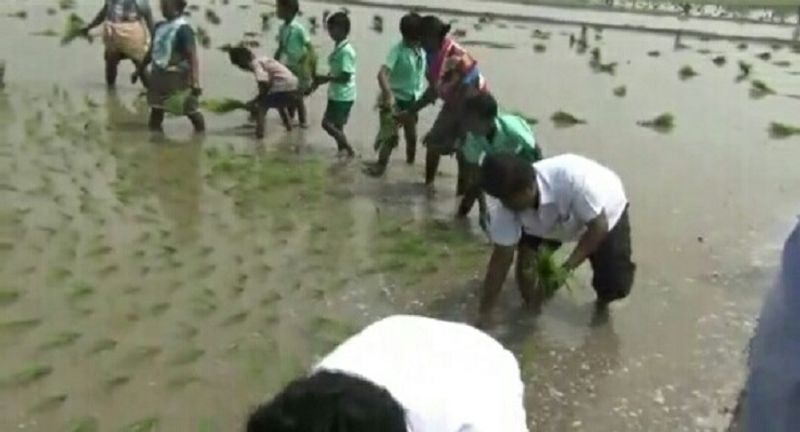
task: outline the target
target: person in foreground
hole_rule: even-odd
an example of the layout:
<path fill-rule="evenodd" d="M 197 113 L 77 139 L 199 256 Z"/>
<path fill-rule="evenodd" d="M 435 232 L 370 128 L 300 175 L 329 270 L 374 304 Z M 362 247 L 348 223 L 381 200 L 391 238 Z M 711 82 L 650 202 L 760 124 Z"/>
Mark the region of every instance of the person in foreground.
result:
<path fill-rule="evenodd" d="M 760 315 L 758 327 L 750 347 L 750 371 L 745 393 L 744 414 L 745 432 L 792 432 L 800 430 L 800 221 L 785 243 L 782 259 L 782 268 L 776 284 L 767 297 Z"/>
<path fill-rule="evenodd" d="M 105 77 L 108 87 L 113 88 L 116 84 L 119 63 L 125 59 L 131 60 L 138 70 L 148 50 L 148 40 L 153 31 L 153 18 L 149 0 L 104 0 L 103 6 L 92 21 L 81 32 L 86 35 L 95 27 L 103 25 L 103 40 L 105 47 Z M 142 76 L 144 85 L 146 77 Z"/>
<path fill-rule="evenodd" d="M 247 420 L 246 432 L 299 432 L 322 431 L 351 432 L 527 432 L 526 416 L 523 404 L 524 389 L 517 360 L 495 340 L 478 330 L 466 325 L 413 316 L 393 316 L 373 324 L 343 343 L 320 362 L 308 376 L 298 378 L 268 402 L 255 409 Z"/>
<path fill-rule="evenodd" d="M 194 32 L 184 14 L 187 4 L 186 0 L 161 0 L 160 5 L 165 20 L 155 25 L 153 37 L 153 42 L 148 53 L 140 66 L 139 76 L 146 76 L 145 68 L 152 62 L 152 66 L 147 79 L 148 91 L 148 101 L 150 108 L 149 128 L 155 132 L 163 132 L 163 123 L 166 111 L 174 115 L 185 116 L 190 120 L 196 132 L 201 133 L 205 131 L 205 120 L 199 109 L 198 97 L 202 94 L 199 82 L 199 63 L 197 55 Z"/>
<path fill-rule="evenodd" d="M 298 92 L 298 80 L 288 68 L 276 60 L 267 56 L 257 57 L 247 47 L 239 46 L 230 49 L 228 53 L 232 64 L 245 71 L 253 73 L 258 86 L 258 95 L 247 104 L 256 119 L 256 138 L 264 138 L 266 123 L 266 115 L 269 109 L 277 109 L 284 126 L 290 132 L 292 128 L 287 110 L 291 108 L 297 109 L 303 98 Z"/>
<path fill-rule="evenodd" d="M 546 248 L 554 251 L 564 242 L 577 241 L 577 245 L 562 266 L 565 272 L 571 272 L 589 259 L 594 273 L 592 283 L 597 295 L 599 307 L 628 296 L 632 287 L 636 266 L 631 260 L 631 237 L 628 216 L 628 201 L 620 178 L 612 171 L 596 162 L 581 156 L 568 154 L 549 158 L 532 164 L 514 154 L 487 155 L 481 168 L 482 189 L 489 195 L 500 201 L 491 214 L 488 232 L 494 245 L 482 290 L 478 326 L 491 325 L 491 314 L 516 253 L 517 257 L 516 278 L 523 300 L 530 306 L 538 308 L 545 299 L 545 294 L 532 268 L 536 254 Z"/>

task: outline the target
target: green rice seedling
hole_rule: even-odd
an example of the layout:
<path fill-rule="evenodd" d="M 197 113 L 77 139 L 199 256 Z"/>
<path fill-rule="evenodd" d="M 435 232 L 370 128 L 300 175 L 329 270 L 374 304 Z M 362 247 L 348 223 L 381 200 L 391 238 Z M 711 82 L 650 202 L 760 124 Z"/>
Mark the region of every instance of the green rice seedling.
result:
<path fill-rule="evenodd" d="M 653 57 L 659 57 L 660 55 L 660 51 L 653 50 L 655 51 L 649 51 L 647 54 L 648 56 Z"/>
<path fill-rule="evenodd" d="M 543 246 L 536 254 L 531 270 L 540 289 L 545 298 L 549 298 L 553 296 L 559 288 L 565 285 L 571 277 L 571 273 L 558 264 L 555 258 L 555 250 Z"/>
<path fill-rule="evenodd" d="M 61 40 L 61 46 L 66 45 L 78 38 L 85 38 L 91 42 L 91 38 L 83 33 L 82 29 L 86 26 L 86 22 L 81 17 L 74 13 L 71 13 L 66 20 Z"/>
<path fill-rule="evenodd" d="M 7 306 L 12 304 L 18 301 L 21 296 L 20 292 L 15 290 L 0 290 L 0 307 Z"/>
<path fill-rule="evenodd" d="M 113 251 L 113 247 L 106 245 L 98 245 L 88 250 L 86 256 L 91 258 L 95 258 L 101 256 L 107 255 Z"/>
<path fill-rule="evenodd" d="M 220 324 L 224 327 L 231 326 L 239 324 L 244 322 L 247 318 L 250 312 L 244 311 L 232 315 L 224 319 Z"/>
<path fill-rule="evenodd" d="M 73 272 L 70 269 L 62 267 L 56 267 L 51 269 L 48 275 L 49 280 L 52 282 L 61 282 L 68 278 L 72 276 Z"/>
<path fill-rule="evenodd" d="M 206 30 L 201 26 L 196 26 L 196 38 L 199 44 L 205 49 L 210 48 L 212 42 L 210 36 Z"/>
<path fill-rule="evenodd" d="M 762 81 L 758 80 L 753 80 L 751 84 L 750 96 L 757 99 L 768 95 L 772 95 L 776 93 L 772 88 Z"/>
<path fill-rule="evenodd" d="M 59 394 L 57 395 L 47 396 L 34 405 L 29 411 L 32 413 L 39 413 L 48 412 L 56 409 L 60 407 L 67 400 L 68 396 L 65 394 Z"/>
<path fill-rule="evenodd" d="M 41 319 L 23 319 L 0 322 L 0 335 L 5 334 L 15 334 L 33 329 L 41 324 Z"/>
<path fill-rule="evenodd" d="M 737 45 L 737 49 L 742 50 L 746 50 L 748 48 L 748 44 L 746 43 L 741 43 Z"/>
<path fill-rule="evenodd" d="M 27 386 L 48 376 L 53 372 L 53 368 L 47 365 L 37 364 L 27 366 L 27 367 L 8 376 L 0 378 L 0 388 L 15 388 Z"/>
<path fill-rule="evenodd" d="M 57 334 L 52 338 L 39 346 L 39 350 L 44 351 L 48 351 L 62 348 L 70 346 L 74 344 L 80 338 L 81 334 L 76 332 L 70 331 L 65 331 Z"/>
<path fill-rule="evenodd" d="M 727 62 L 727 60 L 725 56 L 721 56 L 721 55 L 713 58 L 712 61 L 715 65 L 720 66 L 722 66 L 726 64 Z"/>
<path fill-rule="evenodd" d="M 176 353 L 168 362 L 171 365 L 176 366 L 185 365 L 194 362 L 204 355 L 205 353 L 204 349 L 192 348 L 187 348 Z"/>
<path fill-rule="evenodd" d="M 101 277 L 107 277 L 119 271 L 119 266 L 115 264 L 110 264 L 100 270 L 98 273 Z"/>
<path fill-rule="evenodd" d="M 24 19 L 22 20 L 27 19 L 28 15 L 27 11 L 23 10 L 18 10 L 20 11 L 9 13 L 6 15 L 11 18 Z"/>
<path fill-rule="evenodd" d="M 72 284 L 68 296 L 69 300 L 74 301 L 78 301 L 90 296 L 95 292 L 94 288 L 90 285 L 84 282 L 79 281 Z"/>
<path fill-rule="evenodd" d="M 110 378 L 104 381 L 103 385 L 103 389 L 107 392 L 112 392 L 118 388 L 125 385 L 130 382 L 131 378 L 127 376 L 122 375 L 118 375 Z"/>
<path fill-rule="evenodd" d="M 46 14 L 49 16 L 52 16 L 56 14 L 57 13 L 57 9 L 52 7 L 48 7 L 46 10 Z"/>
<path fill-rule="evenodd" d="M 150 307 L 149 312 L 150 316 L 159 316 L 165 313 L 171 307 L 170 303 L 166 302 L 161 302 L 155 304 Z"/>
<path fill-rule="evenodd" d="M 791 137 L 796 135 L 800 135 L 800 127 L 786 124 L 778 122 L 771 122 L 769 128 L 769 132 L 771 137 L 778 139 L 782 139 Z"/>
<path fill-rule="evenodd" d="M 66 432 L 99 432 L 99 426 L 98 421 L 95 417 L 89 416 L 78 418 L 71 420 L 68 424 L 66 428 Z"/>
<path fill-rule="evenodd" d="M 542 31 L 538 29 L 534 29 L 531 35 L 532 38 L 536 39 L 545 40 L 549 40 L 552 33 L 548 32 Z"/>
<path fill-rule="evenodd" d="M 139 346 L 130 351 L 125 357 L 122 364 L 129 366 L 135 366 L 144 362 L 151 360 L 161 353 L 161 348 L 156 346 Z"/>
<path fill-rule="evenodd" d="M 675 120 L 674 116 L 670 113 L 664 113 L 650 120 L 646 120 L 637 122 L 639 126 L 650 128 L 660 132 L 668 132 L 672 130 L 675 126 Z"/>
<path fill-rule="evenodd" d="M 752 64 L 741 61 L 739 61 L 738 64 L 740 71 L 740 73 L 739 78 L 742 79 L 747 77 L 751 74 L 752 70 Z"/>
<path fill-rule="evenodd" d="M 58 2 L 60 10 L 67 10 L 74 9 L 76 5 L 76 4 L 75 0 L 59 0 Z"/>
<path fill-rule="evenodd" d="M 686 65 L 682 67 L 679 71 L 679 77 L 683 80 L 687 80 L 699 75 L 691 66 Z"/>
<path fill-rule="evenodd" d="M 546 51 L 547 47 L 546 45 L 542 44 L 534 44 L 533 48 L 534 52 L 541 53 Z"/>
<path fill-rule="evenodd" d="M 778 67 L 782 67 L 783 68 L 792 66 L 790 61 L 783 60 L 785 61 L 777 61 L 773 62 L 774 65 Z"/>
<path fill-rule="evenodd" d="M 771 60 L 772 56 L 773 55 L 769 52 L 764 52 L 757 55 L 755 56 L 758 58 L 764 61 L 768 61 Z"/>
<path fill-rule="evenodd" d="M 158 417 L 153 416 L 138 420 L 127 425 L 121 428 L 119 432 L 157 432 L 160 422 Z"/>
<path fill-rule="evenodd" d="M 617 62 L 613 62 L 607 63 L 596 62 L 592 66 L 595 71 L 599 73 L 606 73 L 611 75 L 615 75 L 618 64 Z"/>
<path fill-rule="evenodd" d="M 221 98 L 219 99 L 206 99 L 201 102 L 201 106 L 204 110 L 212 112 L 216 114 L 224 114 L 239 110 L 248 110 L 248 104 L 240 100 L 231 98 Z"/>
<path fill-rule="evenodd" d="M 702 49 L 698 49 L 697 51 L 698 53 L 703 55 L 707 55 L 711 53 L 711 50 L 707 49 L 708 48 L 704 48 Z"/>
<path fill-rule="evenodd" d="M 281 294 L 277 292 L 270 292 L 261 299 L 258 303 L 263 307 L 267 307 L 279 302 L 282 298 Z"/>
<path fill-rule="evenodd" d="M 620 86 L 613 89 L 613 94 L 618 97 L 625 97 L 627 93 L 627 89 L 625 85 L 621 86 Z"/>
<path fill-rule="evenodd" d="M 209 8 L 210 9 L 206 9 L 205 13 L 205 17 L 208 22 L 213 25 L 219 25 L 221 22 L 221 20 L 215 11 Z"/>
<path fill-rule="evenodd" d="M 564 111 L 556 111 L 550 118 L 557 127 L 568 127 L 586 123 L 586 121 L 582 119 L 578 118 L 571 114 Z"/>

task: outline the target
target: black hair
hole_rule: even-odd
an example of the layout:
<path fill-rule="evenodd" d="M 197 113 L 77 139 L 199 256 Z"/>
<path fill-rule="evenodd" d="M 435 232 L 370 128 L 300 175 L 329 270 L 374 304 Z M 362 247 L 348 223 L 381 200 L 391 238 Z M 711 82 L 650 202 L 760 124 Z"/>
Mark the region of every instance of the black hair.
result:
<path fill-rule="evenodd" d="M 349 35 L 351 27 L 351 23 L 348 14 L 342 11 L 331 14 L 329 17 L 327 23 L 327 27 L 339 27 L 343 29 L 345 33 Z"/>
<path fill-rule="evenodd" d="M 232 64 L 237 66 L 242 65 L 246 65 L 253 61 L 254 55 L 250 49 L 246 47 L 242 46 L 234 46 L 236 47 L 231 47 L 228 51 L 229 58 Z"/>
<path fill-rule="evenodd" d="M 468 98 L 464 102 L 464 110 L 478 115 L 479 117 L 489 119 L 489 118 L 494 119 L 498 114 L 498 105 L 496 99 L 490 94 L 485 92 L 483 93 L 477 94 Z"/>
<path fill-rule="evenodd" d="M 402 17 L 400 21 L 400 32 L 404 40 L 413 41 L 419 41 L 421 38 L 421 31 L 422 17 L 418 14 L 414 12 L 410 12 Z"/>
<path fill-rule="evenodd" d="M 481 167 L 481 187 L 487 194 L 502 200 L 509 198 L 519 192 L 531 187 L 535 178 L 535 170 L 532 164 L 523 159 L 510 154 L 497 154 L 495 155 L 489 155 L 485 158 Z"/>
<path fill-rule="evenodd" d="M 443 22 L 436 16 L 432 15 L 428 15 L 421 18 L 421 37 L 435 37 L 442 39 L 451 31 L 451 25 Z"/>
<path fill-rule="evenodd" d="M 277 4 L 281 7 L 286 9 L 290 11 L 293 15 L 297 15 L 299 11 L 299 1 L 297 0 L 277 0 Z"/>
<path fill-rule="evenodd" d="M 337 372 L 324 371 L 293 381 L 270 402 L 260 406 L 250 415 L 245 432 L 299 432 L 322 431 L 349 432 L 407 432 L 407 427 L 404 409 L 400 405 L 386 390 L 360 378 Z"/>

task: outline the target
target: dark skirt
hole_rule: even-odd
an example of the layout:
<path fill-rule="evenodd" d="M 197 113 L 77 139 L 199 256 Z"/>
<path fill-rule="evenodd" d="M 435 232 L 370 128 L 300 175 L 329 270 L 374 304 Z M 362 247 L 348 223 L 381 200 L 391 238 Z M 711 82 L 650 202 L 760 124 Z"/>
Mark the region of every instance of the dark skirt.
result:
<path fill-rule="evenodd" d="M 191 94 L 191 89 L 192 85 L 190 72 L 187 68 L 173 67 L 165 68 L 153 67 L 151 70 L 148 93 L 148 103 L 151 108 L 161 109 L 175 115 L 188 115 L 197 112 L 199 108 L 199 103 L 197 98 Z M 179 100 L 179 104 L 171 103 Z"/>

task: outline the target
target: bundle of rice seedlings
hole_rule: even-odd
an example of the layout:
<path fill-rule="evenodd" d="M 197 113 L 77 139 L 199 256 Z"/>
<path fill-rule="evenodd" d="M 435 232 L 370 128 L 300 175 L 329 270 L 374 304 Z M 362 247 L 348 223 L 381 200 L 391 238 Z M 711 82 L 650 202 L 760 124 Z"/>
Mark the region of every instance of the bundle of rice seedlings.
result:
<path fill-rule="evenodd" d="M 219 25 L 221 22 L 221 20 L 214 10 L 210 9 L 206 9 L 205 15 L 206 19 L 210 24 L 215 25 Z"/>
<path fill-rule="evenodd" d="M 698 75 L 698 73 L 690 66 L 686 65 L 679 70 L 679 75 L 681 79 L 685 80 L 689 79 Z"/>
<path fill-rule="evenodd" d="M 163 106 L 164 110 L 168 113 L 174 115 L 182 115 L 185 113 L 188 100 L 192 97 L 191 90 L 188 89 L 183 91 L 174 93 L 165 100 Z"/>
<path fill-rule="evenodd" d="M 569 113 L 562 111 L 558 111 L 552 115 L 551 118 L 555 125 L 561 127 L 567 127 L 586 123 L 586 121 L 578 118 Z"/>
<path fill-rule="evenodd" d="M 553 296 L 559 288 L 565 285 L 571 277 L 571 272 L 567 271 L 564 267 L 558 264 L 555 258 L 555 250 L 545 247 L 541 247 L 535 255 L 532 270 L 536 282 L 544 297 L 549 298 Z"/>
<path fill-rule="evenodd" d="M 670 113 L 664 113 L 651 120 L 640 121 L 636 123 L 640 126 L 651 128 L 658 131 L 662 132 L 666 132 L 672 130 L 675 125 L 675 121 L 674 116 Z"/>
<path fill-rule="evenodd" d="M 386 107 L 381 107 L 379 117 L 379 130 L 376 136 L 374 144 L 374 150 L 378 152 L 387 146 L 393 147 L 397 145 L 399 137 L 399 126 L 397 121 L 394 116 L 395 113 L 393 109 Z"/>
<path fill-rule="evenodd" d="M 622 97 L 626 96 L 627 92 L 627 89 L 625 85 L 617 87 L 613 90 L 613 94 L 618 97 Z"/>
<path fill-rule="evenodd" d="M 91 37 L 85 34 L 82 30 L 86 25 L 85 21 L 81 17 L 74 13 L 71 13 L 66 20 L 64 32 L 62 33 L 61 45 L 65 45 L 82 36 L 91 42 Z"/>
<path fill-rule="evenodd" d="M 772 137 L 779 139 L 791 137 L 796 135 L 800 135 L 800 127 L 796 126 L 789 125 L 778 122 L 771 122 L 769 128 L 769 132 Z"/>

